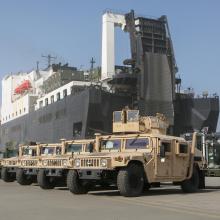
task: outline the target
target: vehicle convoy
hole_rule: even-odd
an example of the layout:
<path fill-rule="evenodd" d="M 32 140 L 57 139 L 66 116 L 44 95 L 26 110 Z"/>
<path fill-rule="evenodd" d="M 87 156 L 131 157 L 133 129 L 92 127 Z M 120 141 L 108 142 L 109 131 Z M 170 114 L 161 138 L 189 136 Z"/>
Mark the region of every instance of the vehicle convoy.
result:
<path fill-rule="evenodd" d="M 39 165 L 39 171 L 37 175 L 37 179 L 38 183 L 42 189 L 51 189 L 55 187 L 56 186 L 66 186 L 66 178 L 68 170 L 68 169 L 71 165 L 73 163 L 73 159 L 76 154 L 82 154 L 87 152 L 87 153 L 93 150 L 94 140 L 90 139 L 84 140 L 64 140 L 63 138 L 61 145 L 46 145 L 42 148 L 41 149 L 41 159 Z"/>
<path fill-rule="evenodd" d="M 204 188 L 203 154 L 196 147 L 196 142 L 197 136 L 195 132 L 191 142 L 181 137 L 169 136 L 165 134 L 168 127 L 168 123 L 165 117 L 159 113 L 155 117 L 149 116 L 140 118 L 138 110 L 131 110 L 125 109 L 122 111 L 113 112 L 113 135 L 106 135 L 96 134 L 96 140 L 95 144 L 96 152 L 85 155 L 76 155 L 74 158 L 73 168 L 68 172 L 67 181 L 67 185 L 70 191 L 75 194 L 81 194 L 87 192 L 91 184 L 95 185 L 102 181 L 111 184 L 116 184 L 122 196 L 140 196 L 144 189 L 149 189 L 152 184 L 164 182 L 173 182 L 180 185 L 183 191 L 188 193 L 197 191 L 198 188 Z"/>

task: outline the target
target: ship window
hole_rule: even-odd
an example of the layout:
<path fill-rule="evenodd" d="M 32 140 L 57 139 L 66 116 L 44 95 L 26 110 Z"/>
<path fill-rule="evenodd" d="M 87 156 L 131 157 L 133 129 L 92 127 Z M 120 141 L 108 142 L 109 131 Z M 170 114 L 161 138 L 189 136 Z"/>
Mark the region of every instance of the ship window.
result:
<path fill-rule="evenodd" d="M 49 105 L 48 104 L 48 98 L 46 98 L 45 101 L 45 106 Z"/>
<path fill-rule="evenodd" d="M 126 142 L 126 149 L 146 149 L 147 145 L 149 145 L 149 140 L 146 138 L 136 138 L 134 139 L 127 139 Z"/>
<path fill-rule="evenodd" d="M 105 140 L 101 141 L 101 150 L 119 150 L 121 146 L 121 141 L 120 139 L 117 139 L 113 140 Z"/>
<path fill-rule="evenodd" d="M 51 98 L 51 103 L 54 103 L 54 95 L 52 95 Z"/>
<path fill-rule="evenodd" d="M 78 123 L 74 123 L 73 126 L 73 137 L 80 137 L 81 136 L 82 128 L 82 122 L 76 122 Z"/>
<path fill-rule="evenodd" d="M 67 89 L 63 90 L 63 97 L 66 97 L 67 95 Z"/>
<path fill-rule="evenodd" d="M 43 106 L 43 101 L 40 101 L 39 103 L 39 107 L 42 108 Z M 17 113 L 16 114 L 17 116 Z"/>
<path fill-rule="evenodd" d="M 60 99 L 60 92 L 58 92 L 56 96 L 57 96 L 57 101 L 61 100 Z"/>
<path fill-rule="evenodd" d="M 74 87 L 72 85 L 71 90 L 71 94 L 74 94 Z"/>

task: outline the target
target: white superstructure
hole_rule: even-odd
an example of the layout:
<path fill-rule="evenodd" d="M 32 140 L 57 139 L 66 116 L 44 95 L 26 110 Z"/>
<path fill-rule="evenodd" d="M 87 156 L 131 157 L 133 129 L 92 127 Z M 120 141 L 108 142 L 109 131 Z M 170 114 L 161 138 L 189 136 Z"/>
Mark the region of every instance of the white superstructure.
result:
<path fill-rule="evenodd" d="M 51 76 L 55 73 L 51 67 L 43 71 L 38 71 L 34 70 L 30 72 L 22 73 L 18 73 L 13 75 L 9 75 L 5 76 L 2 80 L 2 96 L 1 119 L 1 124 L 3 124 L 20 117 L 31 112 L 50 104 L 61 99 L 66 96 L 71 94 L 71 90 L 73 86 L 86 86 L 90 85 L 90 82 L 82 81 L 73 81 L 66 84 L 48 93 L 45 93 L 42 88 L 43 83 Z"/>

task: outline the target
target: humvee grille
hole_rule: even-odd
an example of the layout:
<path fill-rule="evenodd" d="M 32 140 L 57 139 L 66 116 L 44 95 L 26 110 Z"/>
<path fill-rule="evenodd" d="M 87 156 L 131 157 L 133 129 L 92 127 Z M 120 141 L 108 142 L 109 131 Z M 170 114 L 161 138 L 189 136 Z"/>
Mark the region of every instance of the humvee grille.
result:
<path fill-rule="evenodd" d="M 32 167 L 33 166 L 37 166 L 37 162 L 39 161 L 36 160 L 24 160 L 23 162 L 22 160 L 22 165 L 25 166 Z"/>
<path fill-rule="evenodd" d="M 62 166 L 62 160 L 48 160 L 47 165 L 49 166 L 53 166 L 57 167 Z"/>
<path fill-rule="evenodd" d="M 92 159 L 81 159 L 81 167 L 99 167 L 100 165 L 100 159 L 96 158 Z"/>

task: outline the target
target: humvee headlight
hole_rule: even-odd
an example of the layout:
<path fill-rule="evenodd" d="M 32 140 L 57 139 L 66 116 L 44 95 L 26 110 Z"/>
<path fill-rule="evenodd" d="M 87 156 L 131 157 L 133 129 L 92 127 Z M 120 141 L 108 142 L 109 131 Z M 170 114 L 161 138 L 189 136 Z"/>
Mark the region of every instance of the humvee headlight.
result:
<path fill-rule="evenodd" d="M 80 167 L 80 159 L 76 159 L 75 162 L 75 167 Z"/>
<path fill-rule="evenodd" d="M 67 160 L 63 160 L 63 166 L 67 166 L 68 163 Z"/>
<path fill-rule="evenodd" d="M 47 164 L 47 160 L 43 160 L 42 162 L 43 166 L 47 166 L 48 162 Z"/>
<path fill-rule="evenodd" d="M 102 167 L 106 167 L 107 165 L 107 159 L 101 159 L 100 164 Z"/>

